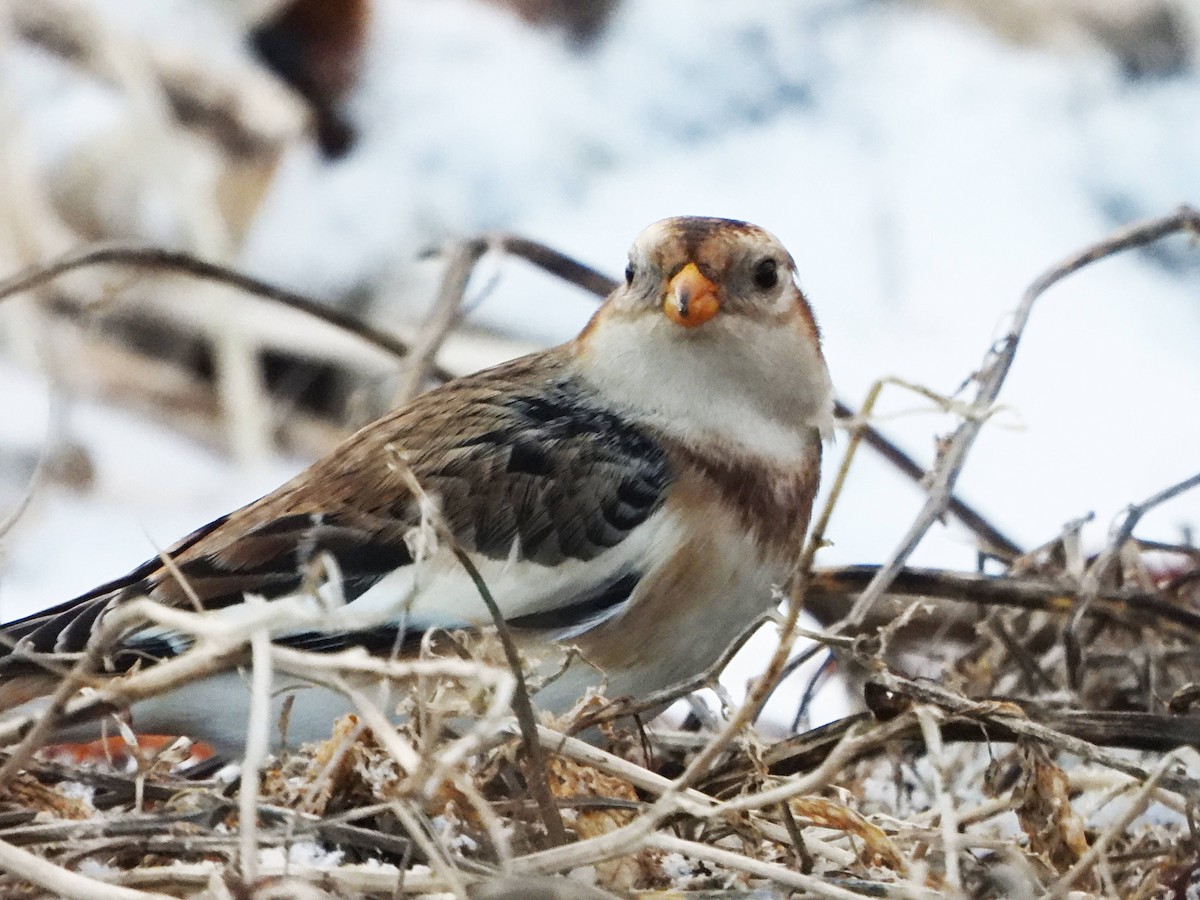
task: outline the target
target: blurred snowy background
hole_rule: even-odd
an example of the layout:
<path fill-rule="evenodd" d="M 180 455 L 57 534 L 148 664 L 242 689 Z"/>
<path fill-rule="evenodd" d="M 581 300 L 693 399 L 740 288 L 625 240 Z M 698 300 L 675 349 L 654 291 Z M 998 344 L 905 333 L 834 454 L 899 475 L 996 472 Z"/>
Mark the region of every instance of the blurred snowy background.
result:
<path fill-rule="evenodd" d="M 0 277 L 90 239 L 133 238 L 193 250 L 405 333 L 427 310 L 440 269 L 421 254 L 453 238 L 499 229 L 536 238 L 615 275 L 633 236 L 651 220 L 684 212 L 749 219 L 775 232 L 793 251 L 823 331 L 839 395 L 856 407 L 875 378 L 893 375 L 951 394 L 977 366 L 1031 279 L 1059 259 L 1127 222 L 1200 201 L 1200 2 L 1196 0 L 819 0 L 747 3 L 731 0 L 495 0 L 301 1 L 307 13 L 267 0 L 4 0 L 0 23 Z M 24 510 L 0 542 L 0 620 L 48 605 L 121 573 L 197 525 L 276 486 L 362 415 L 351 413 L 283 440 L 310 382 L 263 405 L 220 390 L 243 322 L 257 341 L 283 340 L 290 355 L 329 361 L 273 319 L 216 290 L 199 299 L 195 283 L 160 282 L 143 308 L 205 333 L 209 343 L 161 352 L 179 333 L 120 312 L 133 278 L 108 272 L 0 305 L 0 516 Z M 1097 549 L 1121 508 L 1195 472 L 1200 456 L 1200 253 L 1179 238 L 1087 269 L 1041 299 L 994 420 L 969 459 L 959 491 L 1026 548 L 1055 537 L 1066 522 L 1095 513 L 1084 539 Z M 455 345 L 452 366 L 463 370 L 575 334 L 595 306 L 591 298 L 512 259 L 488 257 L 474 281 L 468 331 L 479 340 Z M 857 466 L 820 563 L 878 562 L 892 549 L 921 503 L 921 492 L 868 455 Z M 924 464 L 953 422 L 922 398 L 889 392 L 878 425 Z M 913 561 L 969 569 L 976 563 L 971 537 L 951 523 L 928 536 Z M 1200 522 L 1200 498 L 1191 495 L 1150 514 L 1138 533 L 1176 542 Z M 263 65 L 266 58 L 308 91 L 308 106 Z M 37 491 L 26 491 L 48 440 L 53 451 Z M 377 363 L 364 380 L 386 395 L 387 363 Z M 80 297 L 115 316 L 96 324 Z M 335 377 L 333 399 L 362 400 Z M 288 69 L 309 54 L 308 75 Z"/>

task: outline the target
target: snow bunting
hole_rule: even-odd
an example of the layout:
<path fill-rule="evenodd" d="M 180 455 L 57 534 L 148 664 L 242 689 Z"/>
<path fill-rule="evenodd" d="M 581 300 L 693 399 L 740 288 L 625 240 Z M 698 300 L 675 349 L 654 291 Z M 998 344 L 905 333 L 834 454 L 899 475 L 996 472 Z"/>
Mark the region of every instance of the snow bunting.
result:
<path fill-rule="evenodd" d="M 580 677 L 557 679 L 535 698 L 550 709 L 569 706 L 590 682 L 605 681 L 608 697 L 645 695 L 699 673 L 714 663 L 733 638 L 774 603 L 773 588 L 784 585 L 801 549 L 818 481 L 822 435 L 832 423 L 832 391 L 813 315 L 795 280 L 795 262 L 776 238 L 755 225 L 726 219 L 681 217 L 653 223 L 634 241 L 623 280 L 575 340 L 438 387 L 364 428 L 280 489 L 196 531 L 169 551 L 170 567 L 155 559 L 114 582 L 0 630 L 0 710 L 28 701 L 52 688 L 63 664 L 79 656 L 107 614 L 140 595 L 183 609 L 205 608 L 231 617 L 247 610 L 246 596 L 271 599 L 309 595 L 324 611 L 319 628 L 273 634 L 277 644 L 328 651 L 357 646 L 386 653 L 429 628 L 486 626 L 492 621 L 470 577 L 445 542 L 419 540 L 430 503 L 477 567 L 509 624 L 527 647 L 546 640 L 573 645 L 590 665 L 574 667 Z M 238 746 L 245 727 L 246 688 L 234 672 L 134 705 L 136 730 L 185 734 L 223 746 Z M 139 627 L 108 647 L 102 663 L 110 677 L 184 651 L 189 640 L 158 628 Z M 334 710 L 317 692 L 299 692 L 291 716 L 292 736 L 326 737 Z M 311 572 L 319 559 L 332 577 L 316 587 Z"/>

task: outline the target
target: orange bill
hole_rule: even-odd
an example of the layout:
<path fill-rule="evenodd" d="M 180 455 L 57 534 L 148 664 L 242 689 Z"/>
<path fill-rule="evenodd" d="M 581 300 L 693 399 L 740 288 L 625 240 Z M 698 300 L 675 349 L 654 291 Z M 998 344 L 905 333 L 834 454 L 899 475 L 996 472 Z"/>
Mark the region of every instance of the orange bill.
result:
<path fill-rule="evenodd" d="M 663 303 L 664 313 L 675 323 L 685 327 L 696 327 L 712 319 L 720 311 L 716 285 L 709 279 L 703 275 L 694 263 L 689 263 L 669 281 L 668 291 Z"/>

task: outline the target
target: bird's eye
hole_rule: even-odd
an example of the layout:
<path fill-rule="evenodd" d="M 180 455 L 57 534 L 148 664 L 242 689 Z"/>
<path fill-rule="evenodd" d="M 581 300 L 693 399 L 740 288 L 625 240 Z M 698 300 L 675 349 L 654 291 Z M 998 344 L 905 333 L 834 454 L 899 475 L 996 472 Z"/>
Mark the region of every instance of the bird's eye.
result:
<path fill-rule="evenodd" d="M 631 285 L 635 276 L 635 269 L 631 260 L 627 265 L 625 271 L 625 280 L 627 285 Z"/>
<path fill-rule="evenodd" d="M 761 289 L 768 290 L 775 287 L 778 281 L 777 261 L 772 258 L 765 258 L 756 265 L 753 274 L 754 283 Z"/>

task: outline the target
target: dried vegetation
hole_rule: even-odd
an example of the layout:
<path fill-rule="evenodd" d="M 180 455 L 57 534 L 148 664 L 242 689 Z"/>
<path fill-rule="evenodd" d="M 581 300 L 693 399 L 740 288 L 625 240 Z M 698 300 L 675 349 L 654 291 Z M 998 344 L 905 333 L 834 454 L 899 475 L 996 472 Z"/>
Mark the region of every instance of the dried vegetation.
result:
<path fill-rule="evenodd" d="M 0 865 L 6 896 L 148 897 L 597 896 L 675 891 L 732 896 L 1181 897 L 1200 874 L 1192 811 L 1200 792 L 1197 637 L 1200 632 L 1200 550 L 1139 541 L 1135 525 L 1149 509 L 1200 483 L 1198 475 L 1130 507 L 1103 553 L 1085 558 L 1072 528 L 1033 551 L 1020 549 L 952 495 L 954 479 L 997 395 L 1035 300 L 1054 282 L 1098 258 L 1200 226 L 1196 212 L 1187 210 L 1130 228 L 1057 266 L 1030 289 L 1007 337 L 990 349 L 971 383 L 976 397 L 955 403 L 961 424 L 924 480 L 929 503 L 903 546 L 878 568 L 810 569 L 825 517 L 775 622 L 781 644 L 742 705 L 674 730 L 644 724 L 639 715 L 659 704 L 590 696 L 560 720 L 513 714 L 527 699 L 508 634 L 452 635 L 428 644 L 421 660 L 382 660 L 355 653 L 318 656 L 271 646 L 267 635 L 301 612 L 272 603 L 251 635 L 226 633 L 199 614 L 138 602 L 126 616 L 162 622 L 198 636 L 190 654 L 89 693 L 61 692 L 57 714 L 72 716 L 167 688 L 177 680 L 240 663 L 264 686 L 271 670 L 297 673 L 348 695 L 358 712 L 336 723 L 329 741 L 268 757 L 265 696 L 248 724 L 247 760 L 237 776 L 183 777 L 194 761 L 186 746 L 135 748 L 130 735 L 109 741 L 125 758 L 125 769 L 56 762 L 34 752 L 45 736 L 32 722 L 9 719 L 0 729 L 10 751 L 0 779 Z M 775 741 L 754 728 L 763 704 L 799 659 L 827 654 L 820 678 L 836 671 L 861 687 L 864 712 Z M 437 343 L 452 328 L 468 270 L 487 249 L 504 248 L 601 293 L 607 280 L 552 250 L 496 236 L 450 252 L 445 286 L 406 383 L 438 378 Z M 948 512 L 976 533 L 988 574 L 913 569 L 905 565 L 908 553 L 935 518 Z M 105 251 L 103 263 L 176 268 L 291 303 L 290 296 L 180 255 L 135 250 Z M 0 283 L 0 299 L 99 260 L 85 252 Z M 904 468 L 913 466 L 855 415 L 844 426 Z M 797 614 L 804 604 L 829 624 L 819 634 L 800 629 Z M 397 341 L 343 321 L 358 337 L 394 351 Z M 817 642 L 801 655 L 791 652 L 801 634 Z M 853 476 L 851 452 L 838 479 Z M 396 710 L 406 715 L 397 729 L 387 719 Z M 86 681 L 87 659 L 74 675 Z"/>
<path fill-rule="evenodd" d="M 1132 227 L 1057 265 L 1031 287 L 1002 337 L 948 408 L 960 422 L 927 472 L 867 424 L 876 392 L 859 413 L 839 409 L 851 437 L 843 481 L 863 443 L 927 487 L 929 501 L 893 555 L 876 567 L 812 569 L 826 519 L 822 518 L 774 623 L 780 644 L 744 703 L 671 729 L 638 717 L 663 701 L 587 698 L 560 720 L 534 718 L 506 634 L 443 636 L 418 661 L 307 654 L 270 645 L 269 635 L 303 611 L 273 603 L 254 626 L 234 635 L 199 614 L 138 602 L 121 619 L 159 621 L 197 636 L 189 655 L 81 693 L 93 660 L 83 659 L 55 700 L 58 717 L 122 705 L 206 672 L 242 664 L 260 688 L 241 772 L 206 772 L 186 743 L 143 748 L 118 731 L 108 746 L 119 764 L 94 766 L 37 752 L 48 730 L 18 717 L 0 721 L 0 895 L 16 898 L 531 897 L 655 896 L 822 897 L 1186 897 L 1200 886 L 1200 841 L 1193 822 L 1200 793 L 1200 666 L 1200 549 L 1140 541 L 1135 528 L 1145 511 L 1198 484 L 1198 475 L 1130 508 L 1103 553 L 1086 557 L 1073 528 L 1033 549 L 1019 547 L 953 494 L 955 480 L 995 404 L 1035 302 L 1053 283 L 1092 261 L 1179 233 L 1200 234 L 1200 215 L 1188 209 Z M 343 427 L 307 409 L 284 429 L 262 431 L 272 387 L 259 375 L 266 355 L 319 360 L 351 379 L 403 365 L 393 398 L 447 376 L 446 342 L 453 339 L 467 277 L 482 255 L 506 252 L 602 296 L 610 279 L 553 250 L 512 235 L 493 235 L 447 249 L 443 288 L 425 325 L 403 340 L 223 267 L 244 221 L 190 253 L 107 245 L 41 262 L 74 240 L 28 183 L 12 182 L 0 237 L 11 267 L 32 266 L 0 284 L 0 301 L 32 291 L 38 300 L 19 314 L 83 351 L 71 354 L 107 374 L 63 381 L 100 383 L 108 400 L 183 411 L 176 424 L 228 438 L 242 458 L 281 438 L 312 448 Z M 239 167 L 269 181 L 283 139 L 300 128 L 293 113 L 266 135 L 231 97 L 272 88 L 250 80 L 191 96 L 204 82 L 180 75 L 179 62 L 125 47 L 162 89 L 156 123 L 182 102 Z M 296 673 L 348 695 L 357 713 L 334 724 L 329 741 L 268 756 L 265 691 L 272 671 Z M 843 677 L 858 687 L 863 711 L 780 740 L 755 728 L 763 705 L 800 660 L 824 657 L 818 678 Z M 13 5 L 15 30 L 121 82 L 95 50 L 99 29 L 66 33 L 57 3 Z M 906 560 L 929 527 L 942 516 L 955 517 L 977 538 L 984 574 L 914 569 Z M 176 336 L 205 347 L 215 365 L 207 380 L 176 360 L 144 357 L 119 321 L 126 302 Z M 328 326 L 280 327 L 279 306 L 297 321 L 316 315 Z M 218 325 L 230 308 L 245 309 L 240 335 Z M 798 627 L 801 606 L 825 623 L 817 634 Z M 98 306 L 111 326 L 79 338 Z M 129 302 L 112 290 L 114 271 L 136 294 Z M 11 180 L 25 170 L 18 160 L 4 168 Z M 408 716 L 398 728 L 388 720 L 397 707 Z M 816 641 L 810 650 L 793 651 L 800 636 Z M 711 683 L 710 672 L 680 693 Z"/>

